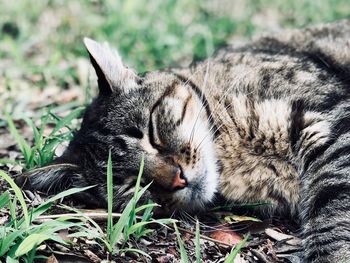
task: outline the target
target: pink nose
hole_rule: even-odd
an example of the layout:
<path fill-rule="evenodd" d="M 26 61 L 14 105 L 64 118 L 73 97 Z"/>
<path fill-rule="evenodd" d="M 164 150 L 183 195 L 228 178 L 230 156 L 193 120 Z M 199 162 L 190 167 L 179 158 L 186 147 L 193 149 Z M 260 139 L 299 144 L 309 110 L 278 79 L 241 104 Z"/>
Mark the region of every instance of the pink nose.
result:
<path fill-rule="evenodd" d="M 187 183 L 185 179 L 183 178 L 181 178 L 181 171 L 182 170 L 178 169 L 175 176 L 174 180 L 172 184 L 172 188 L 174 189 L 179 188 L 181 189 L 187 186 Z"/>

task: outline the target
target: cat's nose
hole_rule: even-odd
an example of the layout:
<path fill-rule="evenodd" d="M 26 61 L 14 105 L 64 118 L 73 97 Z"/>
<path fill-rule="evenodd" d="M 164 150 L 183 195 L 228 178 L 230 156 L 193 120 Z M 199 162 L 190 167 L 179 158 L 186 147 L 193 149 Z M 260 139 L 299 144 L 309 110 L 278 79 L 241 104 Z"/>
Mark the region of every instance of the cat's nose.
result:
<path fill-rule="evenodd" d="M 187 181 L 185 177 L 183 176 L 183 172 L 181 168 L 178 168 L 176 172 L 175 177 L 172 184 L 172 189 L 175 190 L 182 189 L 186 187 L 187 185 Z"/>

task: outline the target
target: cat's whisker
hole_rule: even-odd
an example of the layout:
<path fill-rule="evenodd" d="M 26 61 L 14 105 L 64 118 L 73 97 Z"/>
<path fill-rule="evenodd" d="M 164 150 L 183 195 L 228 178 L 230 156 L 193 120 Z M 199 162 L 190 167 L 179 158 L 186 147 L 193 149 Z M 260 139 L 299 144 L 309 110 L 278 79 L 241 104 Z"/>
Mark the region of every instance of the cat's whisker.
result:
<path fill-rule="evenodd" d="M 199 150 L 201 145 L 204 141 L 209 135 L 213 135 L 214 134 L 221 129 L 224 125 L 224 123 L 222 123 L 222 124 L 218 126 L 214 125 L 213 124 L 207 133 L 204 137 L 196 147 L 196 150 Z M 225 110 L 228 110 L 232 105 L 233 104 L 228 104 L 230 105 L 224 106 Z M 217 128 L 214 130 L 212 129 Z"/>
<path fill-rule="evenodd" d="M 222 103 L 223 100 L 226 99 L 229 94 L 231 90 L 229 89 L 228 88 L 220 98 L 213 108 L 211 113 L 209 117 L 208 115 L 208 122 L 210 123 L 214 116 L 214 115 L 219 108 L 219 107 Z"/>
<path fill-rule="evenodd" d="M 207 63 L 206 70 L 204 77 L 203 84 L 203 86 L 201 96 L 201 101 L 207 101 L 205 100 L 204 99 L 205 95 L 205 90 L 207 85 L 209 69 L 210 65 L 210 60 L 209 58 Z M 191 131 L 189 143 L 191 143 L 192 142 L 195 131 L 195 128 L 201 113 L 204 108 L 207 107 L 207 103 L 202 103 L 201 107 L 198 113 L 194 124 Z"/>
<path fill-rule="evenodd" d="M 195 224 L 196 220 L 189 214 L 185 211 L 182 211 L 181 214 L 183 221 L 184 221 L 188 223 Z"/>
<path fill-rule="evenodd" d="M 193 222 L 195 223 L 196 222 L 196 218 L 189 214 L 188 212 L 184 211 L 183 210 L 184 216 L 185 216 Z"/>
<path fill-rule="evenodd" d="M 211 114 L 209 115 L 207 119 L 208 123 L 210 123 L 214 117 L 214 114 L 215 116 L 217 110 L 219 110 L 219 107 L 224 99 L 226 99 L 229 94 L 229 93 L 231 90 L 229 89 L 227 90 L 226 90 L 224 94 L 220 97 L 219 101 L 217 102 L 212 110 Z M 209 129 L 208 133 L 205 137 L 206 137 L 210 134 L 214 134 L 220 129 L 216 129 L 214 133 L 211 133 L 212 129 L 217 125 L 213 124 L 211 128 Z M 228 108 L 226 105 L 225 107 L 226 111 Z M 230 106 L 231 106 L 231 104 L 227 105 Z M 192 138 L 191 138 L 192 140 L 190 142 L 194 139 Z M 197 149 L 199 148 L 197 145 Z M 202 139 L 204 140 L 206 138 Z"/>
<path fill-rule="evenodd" d="M 223 123 L 217 127 L 215 126 L 212 127 L 209 131 L 200 142 L 196 147 L 196 150 L 199 151 L 202 144 L 209 135 L 214 134 L 224 126 L 224 123 Z M 211 130 L 213 128 L 216 127 L 216 128 L 212 133 Z"/>
<path fill-rule="evenodd" d="M 196 218 L 192 216 L 188 213 L 185 211 L 182 212 L 183 216 L 185 216 L 188 221 L 193 224 L 196 224 L 197 220 L 197 216 Z M 206 224 L 201 221 L 198 220 L 199 224 L 202 228 L 210 228 L 210 226 Z"/>
<path fill-rule="evenodd" d="M 230 93 L 231 90 L 229 89 L 227 89 L 217 102 L 212 110 L 210 114 L 207 118 L 208 123 L 211 123 L 216 113 L 219 109 L 220 105 L 222 105 L 222 101 L 227 98 L 227 97 Z M 194 141 L 193 140 L 192 131 L 191 133 L 191 138 L 190 142 Z M 209 134 L 212 128 L 215 127 L 215 124 L 213 124 L 209 131 Z M 213 133 L 215 134 L 217 131 L 217 130 Z M 229 108 L 225 107 L 226 110 Z M 202 107 L 204 106 L 203 104 Z M 199 114 L 197 117 L 198 118 Z"/>
<path fill-rule="evenodd" d="M 217 231 L 227 232 L 232 230 L 239 231 L 243 230 L 248 228 L 251 224 L 248 223 L 243 225 L 233 226 L 231 224 L 230 228 L 227 227 L 227 223 L 224 223 L 212 226 L 207 224 L 206 223 L 202 221 L 198 221 L 201 228 L 201 232 L 204 233 L 209 233 Z M 191 224 L 196 224 L 197 220 L 198 219 L 192 216 L 188 213 L 186 211 L 182 211 L 181 215 L 182 217 L 181 218 L 186 222 L 193 223 Z"/>
<path fill-rule="evenodd" d="M 188 85 L 192 78 L 194 76 L 199 72 L 202 70 L 199 68 L 197 68 L 194 72 L 193 71 L 184 83 L 183 85 L 185 86 Z"/>
<path fill-rule="evenodd" d="M 188 219 L 184 213 L 184 211 L 180 211 L 179 215 L 178 216 L 182 223 L 183 222 L 187 222 Z"/>
<path fill-rule="evenodd" d="M 222 101 L 227 98 L 227 97 L 230 93 L 232 91 L 231 89 L 227 89 L 217 102 L 216 101 L 215 105 L 207 119 L 208 122 L 210 123 L 214 117 L 215 114 L 217 110 L 219 110 L 220 105 L 222 105 Z M 198 114 L 195 122 L 191 131 L 191 133 L 189 143 L 190 144 L 192 143 L 195 131 L 195 127 L 199 118 L 202 109 L 207 105 L 203 103 L 200 110 Z M 205 87 L 206 87 L 207 75 L 209 68 L 209 62 L 208 60 L 207 66 L 207 70 L 205 74 L 204 84 L 203 91 L 204 91 Z M 211 127 L 208 133 L 209 135 L 210 133 L 210 132 L 215 126 L 215 124 Z M 215 133 L 220 129 L 218 129 L 213 133 Z M 202 96 L 204 96 L 204 92 L 203 93 L 202 91 Z M 226 110 L 228 109 L 225 106 Z M 202 140 L 203 141 L 205 138 Z"/>
<path fill-rule="evenodd" d="M 226 93 L 226 95 L 221 97 L 221 98 L 217 105 L 210 115 L 207 119 L 207 120 L 210 124 L 211 120 L 216 116 L 214 115 L 219 115 L 219 113 L 215 111 L 219 110 L 219 105 L 223 105 L 221 103 L 224 98 L 229 93 Z M 233 104 L 233 102 L 232 102 L 229 104 L 224 106 L 224 110 L 227 112 Z M 214 126 L 216 125 L 211 125 Z"/>

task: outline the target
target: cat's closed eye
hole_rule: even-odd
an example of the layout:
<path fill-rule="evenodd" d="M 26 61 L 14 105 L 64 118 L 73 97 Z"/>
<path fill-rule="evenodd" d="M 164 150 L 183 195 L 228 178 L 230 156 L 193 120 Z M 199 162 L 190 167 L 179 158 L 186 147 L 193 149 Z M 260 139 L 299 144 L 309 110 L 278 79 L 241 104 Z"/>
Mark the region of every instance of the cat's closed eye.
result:
<path fill-rule="evenodd" d="M 142 131 L 138 128 L 134 126 L 135 127 L 129 127 L 125 129 L 125 132 L 128 136 L 139 139 L 142 139 L 144 135 Z"/>

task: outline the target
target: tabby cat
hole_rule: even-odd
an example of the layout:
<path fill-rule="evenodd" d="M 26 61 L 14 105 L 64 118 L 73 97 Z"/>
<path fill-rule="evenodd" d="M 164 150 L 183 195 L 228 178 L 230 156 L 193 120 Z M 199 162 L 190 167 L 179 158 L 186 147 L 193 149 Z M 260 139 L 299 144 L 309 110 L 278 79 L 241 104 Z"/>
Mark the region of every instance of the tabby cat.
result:
<path fill-rule="evenodd" d="M 79 197 L 95 206 L 106 206 L 106 163 L 109 149 L 113 160 L 115 210 L 120 210 L 133 194 L 135 182 L 141 158 L 145 157 L 144 183 L 154 181 L 147 196 L 162 205 L 162 211 L 170 213 L 177 209 L 194 212 L 205 208 L 213 199 L 215 193 L 219 192 L 228 199 L 237 202 L 252 202 L 264 200 L 272 204 L 271 212 L 287 213 L 300 218 L 303 228 L 304 262 L 343 262 L 350 259 L 350 20 L 299 30 L 290 30 L 274 35 L 265 36 L 240 46 L 231 46 L 221 49 L 211 58 L 193 64 L 189 67 L 146 73 L 140 76 L 123 64 L 119 55 L 109 47 L 86 38 L 85 44 L 98 77 L 99 95 L 86 110 L 81 127 L 63 155 L 55 160 L 53 164 L 27 173 L 27 186 L 40 191 L 55 193 L 71 187 L 96 186 Z"/>

